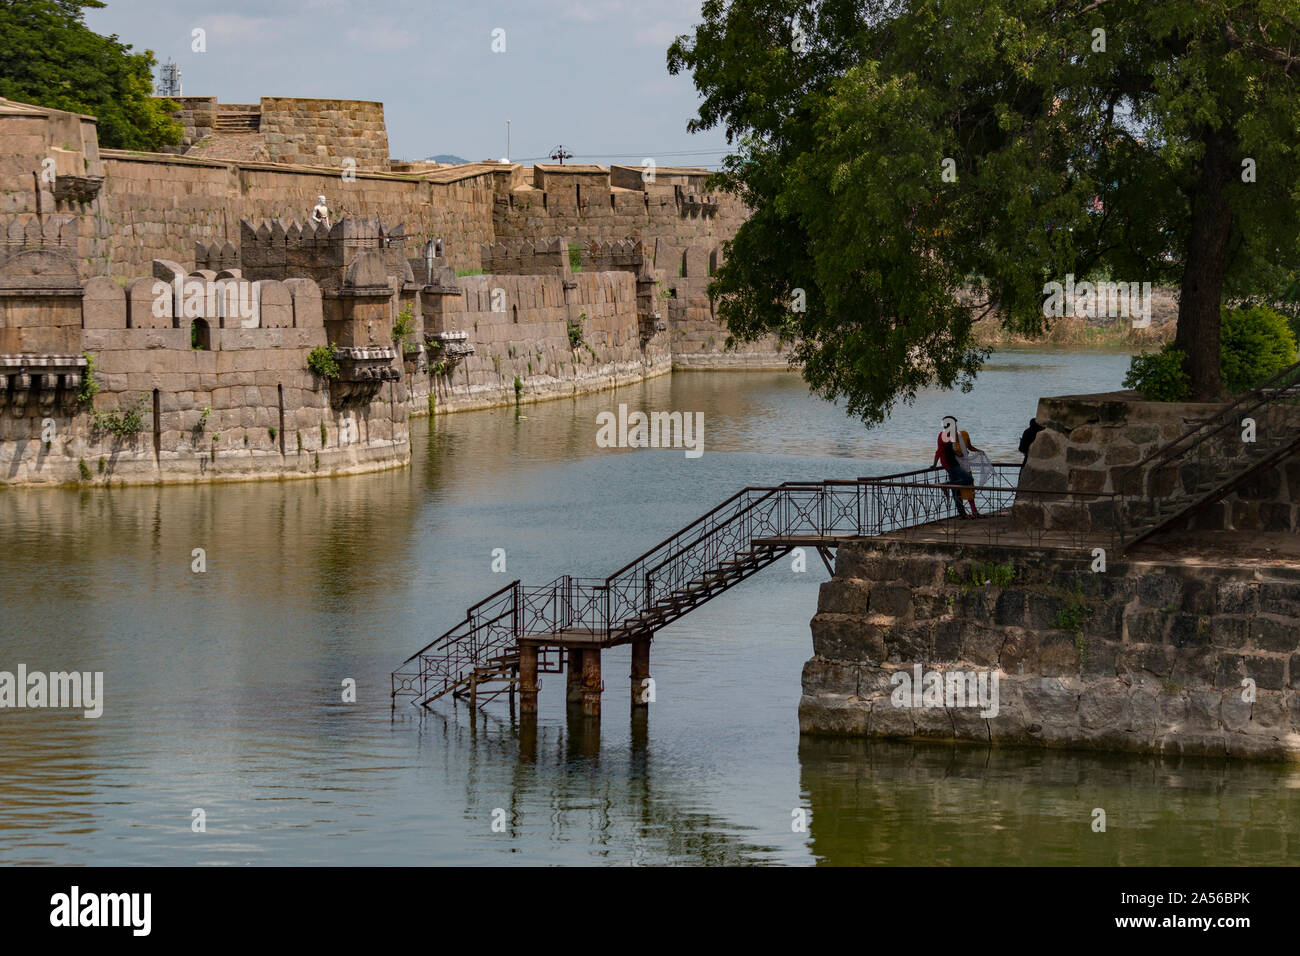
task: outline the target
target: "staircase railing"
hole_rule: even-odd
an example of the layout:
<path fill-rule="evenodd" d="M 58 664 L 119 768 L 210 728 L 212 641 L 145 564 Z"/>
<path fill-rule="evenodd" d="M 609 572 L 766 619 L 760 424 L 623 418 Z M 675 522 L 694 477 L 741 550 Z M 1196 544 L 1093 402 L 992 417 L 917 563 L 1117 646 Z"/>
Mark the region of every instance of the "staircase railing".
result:
<path fill-rule="evenodd" d="M 755 545 L 756 541 L 807 536 L 811 538 L 872 536 L 912 524 L 937 520 L 949 515 L 927 505 L 911 513 L 897 509 L 899 489 L 913 496 L 926 495 L 950 501 L 951 487 L 942 482 L 943 471 L 931 468 L 875 478 L 784 483 L 777 486 L 748 486 L 602 580 L 564 576 L 542 587 L 525 587 L 517 579 L 468 609 L 465 619 L 412 655 L 392 674 L 392 693 L 422 703 L 450 693 L 468 680 L 477 666 L 513 653 L 521 637 L 579 631 L 605 641 L 621 628 L 631 628 L 643 616 L 658 608 L 657 628 L 690 610 L 664 601 L 708 581 L 714 582 L 709 597 L 779 556 L 781 548 Z M 1020 465 L 995 464 L 995 484 L 974 490 L 989 513 L 1009 505 L 1016 492 L 1010 477 Z M 743 569 L 728 577 L 725 568 L 747 560 Z"/>
<path fill-rule="evenodd" d="M 1280 421 L 1275 413 L 1272 421 L 1260 421 L 1260 412 L 1267 414 L 1300 405 L 1300 362 L 1290 366 L 1148 454 L 1120 475 L 1114 489 L 1121 497 L 1118 513 L 1122 538 L 1128 545 L 1180 517 L 1195 506 L 1207 503 L 1205 496 L 1217 488 L 1228 489 L 1234 476 L 1247 474 L 1300 440 L 1300 414 L 1289 425 Z M 1224 449 L 1232 434 L 1239 435 L 1247 418 L 1256 419 L 1256 441 L 1242 444 L 1241 456 L 1229 456 Z M 1164 512 L 1157 512 L 1157 500 L 1167 503 Z M 1183 503 L 1185 508 L 1169 507 L 1169 502 Z"/>

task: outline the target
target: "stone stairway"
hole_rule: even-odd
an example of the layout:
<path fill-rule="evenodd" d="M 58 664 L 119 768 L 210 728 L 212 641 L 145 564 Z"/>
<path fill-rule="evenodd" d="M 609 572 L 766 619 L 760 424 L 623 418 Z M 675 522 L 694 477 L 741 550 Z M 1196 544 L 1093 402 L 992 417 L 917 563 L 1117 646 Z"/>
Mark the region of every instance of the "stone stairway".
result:
<path fill-rule="evenodd" d="M 1300 451 L 1300 363 L 1296 363 L 1235 401 L 1211 418 L 1199 423 L 1154 451 L 1127 472 L 1119 481 L 1122 547 L 1126 549 L 1166 529 L 1180 525 Z M 1244 438 L 1248 421 L 1254 423 L 1253 441 Z"/>
<path fill-rule="evenodd" d="M 249 111 L 225 111 L 216 113 L 213 129 L 214 133 L 220 134 L 259 132 L 260 126 L 261 112 Z"/>

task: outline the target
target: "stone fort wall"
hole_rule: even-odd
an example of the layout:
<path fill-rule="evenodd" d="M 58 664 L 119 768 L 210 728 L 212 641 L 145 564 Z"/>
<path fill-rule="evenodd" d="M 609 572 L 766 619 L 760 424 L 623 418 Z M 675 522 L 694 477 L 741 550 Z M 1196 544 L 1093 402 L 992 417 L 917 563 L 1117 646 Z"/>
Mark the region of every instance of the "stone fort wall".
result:
<path fill-rule="evenodd" d="M 707 290 L 729 232 L 744 214 L 738 205 L 702 192 L 706 174 L 697 170 L 662 170 L 653 182 L 636 168 L 408 165 L 403 173 L 334 170 L 250 161 L 98 150 L 93 118 L 0 100 L 0 247 L 0 443 L 6 483 L 201 480 L 338 473 L 409 461 L 408 418 L 428 412 L 539 400 L 630 383 L 669 371 L 677 353 L 699 362 L 771 364 L 771 345 L 732 346 L 714 320 Z M 251 325 L 227 323 L 221 309 L 155 311 L 160 283 L 256 287 L 261 314 Z M 188 136 L 202 136 L 206 122 L 253 126 L 207 98 L 185 100 Z M 308 354 L 330 349 L 342 365 L 341 378 L 326 382 L 308 370 Z M 336 225 L 329 229 L 305 221 L 322 193 Z M 498 232 L 556 230 L 546 237 L 499 240 Z M 121 432 L 105 425 L 134 415 L 137 426 Z M 82 397 L 78 386 L 93 377 L 98 392 Z M 275 127 L 257 116 L 257 137 Z M 217 138 L 253 134 L 214 128 Z M 319 103 L 305 111 L 327 119 Z"/>
<path fill-rule="evenodd" d="M 999 548 L 868 541 L 840 546 L 833 580 L 823 585 L 812 627 L 814 657 L 805 664 L 799 726 L 806 733 L 865 737 L 958 739 L 970 742 L 1286 760 L 1300 759 L 1300 574 L 1294 568 L 1227 561 L 1112 561 L 1105 573 L 1092 573 L 1089 556 L 1043 549 Z M 924 671 L 996 672 L 1000 680 L 996 715 L 971 706 L 902 706 L 892 694 L 918 664 Z M 972 565 L 989 562 L 1011 569 L 1014 576 L 1007 586 L 972 586 Z"/>
<path fill-rule="evenodd" d="M 183 128 L 181 144 L 166 151 L 185 154 L 193 150 L 208 158 L 245 158 L 277 163 L 342 168 L 349 159 L 359 171 L 386 171 L 390 167 L 387 136 L 382 103 L 369 101 L 275 97 L 262 97 L 258 104 L 221 104 L 216 97 L 173 97 L 181 109 L 171 115 Z"/>

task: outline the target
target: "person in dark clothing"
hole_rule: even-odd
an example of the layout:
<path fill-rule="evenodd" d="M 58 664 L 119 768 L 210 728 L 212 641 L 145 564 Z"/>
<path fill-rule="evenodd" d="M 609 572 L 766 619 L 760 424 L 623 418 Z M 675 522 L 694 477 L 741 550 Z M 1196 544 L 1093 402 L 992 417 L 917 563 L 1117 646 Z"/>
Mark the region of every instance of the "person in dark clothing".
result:
<path fill-rule="evenodd" d="M 974 479 L 972 473 L 961 466 L 954 443 L 946 438 L 945 433 L 941 432 L 938 437 L 937 447 L 934 459 L 934 465 L 942 465 L 947 474 L 947 483 L 954 486 L 950 491 L 960 518 L 969 518 L 963 503 L 962 490 L 959 486 L 974 486 Z M 971 512 L 975 513 L 975 503 L 971 500 Z"/>
<path fill-rule="evenodd" d="M 1028 455 L 1031 446 L 1038 433 L 1044 430 L 1044 426 L 1039 425 L 1036 418 L 1031 418 L 1028 428 L 1022 434 L 1018 448 L 1022 453 L 1024 457 L 1022 463 L 1022 467 L 1027 464 Z"/>

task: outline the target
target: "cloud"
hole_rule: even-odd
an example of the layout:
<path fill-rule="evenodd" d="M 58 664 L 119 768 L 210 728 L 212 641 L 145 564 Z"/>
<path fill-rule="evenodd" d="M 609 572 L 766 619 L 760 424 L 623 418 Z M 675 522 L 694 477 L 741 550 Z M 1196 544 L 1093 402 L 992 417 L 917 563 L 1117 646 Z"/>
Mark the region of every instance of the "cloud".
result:
<path fill-rule="evenodd" d="M 368 53 L 387 53 L 407 49 L 415 45 L 418 38 L 410 28 L 390 21 L 374 21 L 350 27 L 345 34 L 346 43 Z"/>
<path fill-rule="evenodd" d="M 278 33 L 276 25 L 278 21 L 271 18 L 225 13 L 227 14 L 215 14 L 196 19 L 195 26 L 205 29 L 209 40 L 217 39 L 231 43 L 252 44 L 276 40 Z"/>

